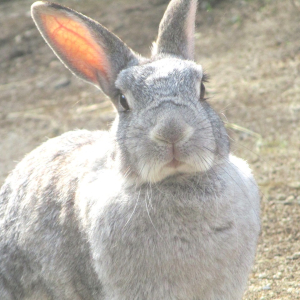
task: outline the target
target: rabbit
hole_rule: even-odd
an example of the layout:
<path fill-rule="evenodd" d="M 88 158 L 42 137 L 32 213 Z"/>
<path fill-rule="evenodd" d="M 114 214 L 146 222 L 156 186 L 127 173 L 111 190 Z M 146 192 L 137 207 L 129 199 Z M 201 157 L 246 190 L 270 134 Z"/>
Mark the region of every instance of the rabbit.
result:
<path fill-rule="evenodd" d="M 135 53 L 116 36 L 94 20 L 66 7 L 46 1 L 35 2 L 32 6 L 32 17 L 41 34 L 57 56 L 72 73 L 101 89 L 111 100 L 118 113 L 110 131 L 75 130 L 49 140 L 25 156 L 7 178 L 0 192 L 0 300 L 223 300 L 242 299 L 255 254 L 260 228 L 260 199 L 258 187 L 246 162 L 230 154 L 230 143 L 223 122 L 205 99 L 205 75 L 201 66 L 194 62 L 194 34 L 197 0 L 171 0 L 159 26 L 158 37 L 152 50 L 151 58 L 145 58 Z"/>

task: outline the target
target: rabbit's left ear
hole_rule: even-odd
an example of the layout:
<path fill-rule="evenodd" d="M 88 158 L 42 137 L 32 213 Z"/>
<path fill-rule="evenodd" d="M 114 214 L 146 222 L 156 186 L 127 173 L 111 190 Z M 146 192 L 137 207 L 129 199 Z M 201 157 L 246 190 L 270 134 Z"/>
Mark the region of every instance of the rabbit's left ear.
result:
<path fill-rule="evenodd" d="M 171 0 L 164 15 L 159 27 L 158 37 L 155 46 L 153 55 L 161 53 L 173 54 L 190 60 L 194 60 L 194 42 L 195 22 L 195 18 L 197 7 L 197 0 Z"/>
<path fill-rule="evenodd" d="M 115 87 L 115 80 L 120 71 L 130 64 L 134 64 L 138 59 L 133 53 L 119 38 L 95 21 L 75 11 L 60 5 L 45 1 L 37 1 L 32 6 L 32 16 L 36 24 L 42 35 L 54 52 L 63 63 L 67 67 L 76 75 L 85 80 L 99 87 L 109 96 L 113 99 L 116 98 L 118 91 Z"/>

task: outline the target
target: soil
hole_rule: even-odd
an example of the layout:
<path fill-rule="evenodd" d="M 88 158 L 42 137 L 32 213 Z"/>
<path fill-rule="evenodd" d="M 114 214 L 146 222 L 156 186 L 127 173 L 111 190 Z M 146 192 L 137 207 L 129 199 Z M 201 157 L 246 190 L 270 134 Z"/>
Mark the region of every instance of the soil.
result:
<path fill-rule="evenodd" d="M 209 102 L 222 116 L 232 139 L 232 147 L 235 154 L 247 160 L 252 168 L 261 190 L 262 200 L 262 229 L 257 252 L 256 261 L 249 279 L 249 286 L 243 299 L 300 299 L 300 90 L 300 0 L 229 0 L 225 1 L 203 1 L 199 6 L 196 35 L 196 59 L 210 75 L 210 81 L 206 86 Z M 30 6 L 33 0 L 0 0 L 0 184 L 23 156 L 44 141 L 72 129 L 83 128 L 92 130 L 109 128 L 115 113 L 108 99 L 98 90 L 73 76 L 65 69 L 42 39 L 30 17 Z M 57 0 L 57 2 L 71 7 L 97 20 L 114 32 L 136 51 L 144 55 L 150 55 L 150 46 L 156 37 L 158 25 L 168 1 L 160 0 Z"/>

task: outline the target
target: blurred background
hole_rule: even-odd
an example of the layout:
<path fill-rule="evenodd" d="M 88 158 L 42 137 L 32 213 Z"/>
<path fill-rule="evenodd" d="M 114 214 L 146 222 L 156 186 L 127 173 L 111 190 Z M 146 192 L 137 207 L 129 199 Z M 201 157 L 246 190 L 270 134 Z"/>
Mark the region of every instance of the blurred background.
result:
<path fill-rule="evenodd" d="M 210 76 L 210 81 L 206 86 L 208 100 L 223 118 L 232 140 L 232 151 L 248 161 L 260 186 L 262 198 L 262 230 L 255 265 L 249 280 L 249 288 L 243 299 L 300 299 L 300 85 L 300 0 L 208 0 L 199 2 L 196 33 L 196 60 Z M 39 34 L 30 16 L 30 6 L 33 0 L 0 0 L 0 184 L 23 156 L 44 141 L 73 129 L 84 128 L 92 130 L 108 128 L 116 115 L 109 100 L 98 90 L 73 76 L 57 59 Z M 151 43 L 156 39 L 158 25 L 168 2 L 163 0 L 56 0 L 56 2 L 70 7 L 95 19 L 115 33 L 132 48 L 143 55 L 149 56 Z"/>

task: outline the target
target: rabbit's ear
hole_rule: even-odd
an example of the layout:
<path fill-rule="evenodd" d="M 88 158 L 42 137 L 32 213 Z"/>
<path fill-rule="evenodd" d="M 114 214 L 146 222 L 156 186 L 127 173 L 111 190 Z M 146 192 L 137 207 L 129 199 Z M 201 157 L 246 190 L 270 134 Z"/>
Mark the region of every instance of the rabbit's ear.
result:
<path fill-rule="evenodd" d="M 118 92 L 115 87 L 114 83 L 119 72 L 131 63 L 132 65 L 137 58 L 129 48 L 117 37 L 95 21 L 77 12 L 65 7 L 52 3 L 44 1 L 37 1 L 32 6 L 32 16 L 43 37 L 61 61 L 75 74 L 81 78 L 101 88 L 110 98 L 115 98 Z"/>
<path fill-rule="evenodd" d="M 194 60 L 194 40 L 195 22 L 195 18 L 197 7 L 197 0 L 172 0 L 169 4 L 161 22 L 159 28 L 158 38 L 154 50 L 154 55 L 158 53 L 165 53 L 177 55 L 181 56 L 187 59 Z"/>

